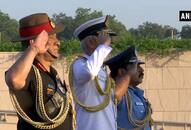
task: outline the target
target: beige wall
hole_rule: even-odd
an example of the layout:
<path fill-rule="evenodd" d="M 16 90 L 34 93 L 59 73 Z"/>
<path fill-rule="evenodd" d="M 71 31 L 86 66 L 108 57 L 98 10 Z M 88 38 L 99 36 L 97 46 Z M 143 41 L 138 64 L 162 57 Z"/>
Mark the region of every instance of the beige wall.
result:
<path fill-rule="evenodd" d="M 191 52 L 187 52 L 181 53 L 179 52 L 167 57 L 163 58 L 157 56 L 153 54 L 142 58 L 146 61 L 146 64 L 144 65 L 145 73 L 144 81 L 141 86 L 145 89 L 145 93 L 146 97 L 150 100 L 154 111 L 153 116 L 154 120 L 165 121 L 190 122 L 191 122 L 191 103 L 190 99 L 191 93 Z M 0 95 L 0 110 L 13 110 L 13 108 L 10 101 L 8 92 L 7 87 L 4 81 L 4 73 L 10 65 L 14 63 L 17 58 L 19 57 L 19 53 L 1 52 L 0 55 Z M 58 60 L 54 66 L 55 66 L 59 73 L 61 78 L 65 77 L 66 81 L 68 81 L 66 72 L 68 70 L 62 66 L 68 66 L 63 60 Z M 14 128 L 15 130 L 15 125 L 7 125 L 8 127 L 6 130 Z M 176 129 L 173 127 L 166 127 L 165 130 Z M 5 125 L 0 125 L 0 129 L 5 128 Z M 182 130 L 183 128 L 176 127 L 177 130 Z"/>
<path fill-rule="evenodd" d="M 166 121 L 190 122 L 191 122 L 191 103 L 190 99 L 191 93 L 191 79 L 190 81 L 191 75 L 191 52 L 185 52 L 183 53 L 175 53 L 175 54 L 165 58 L 160 58 L 156 56 L 150 56 L 146 58 L 145 73 L 145 77 L 143 85 L 144 88 L 146 93 L 145 93 L 147 97 L 148 97 L 152 104 L 154 112 L 153 117 L 155 120 Z"/>

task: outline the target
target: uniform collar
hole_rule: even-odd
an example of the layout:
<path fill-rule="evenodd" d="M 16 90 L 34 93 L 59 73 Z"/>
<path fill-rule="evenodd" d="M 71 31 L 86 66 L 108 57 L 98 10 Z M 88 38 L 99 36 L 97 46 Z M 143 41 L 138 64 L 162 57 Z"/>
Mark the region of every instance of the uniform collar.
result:
<path fill-rule="evenodd" d="M 86 54 L 85 54 L 82 56 L 88 59 L 90 56 Z"/>
<path fill-rule="evenodd" d="M 136 86 L 135 87 L 133 86 L 129 86 L 128 89 L 132 91 L 136 94 L 140 96 L 143 96 L 144 95 L 144 91 Z"/>
<path fill-rule="evenodd" d="M 51 65 L 50 67 L 50 71 L 49 73 L 46 69 L 39 61 L 35 60 L 34 59 L 33 65 L 35 65 L 38 69 L 40 72 L 50 74 L 51 75 L 52 74 L 55 78 L 57 74 L 57 72 Z"/>

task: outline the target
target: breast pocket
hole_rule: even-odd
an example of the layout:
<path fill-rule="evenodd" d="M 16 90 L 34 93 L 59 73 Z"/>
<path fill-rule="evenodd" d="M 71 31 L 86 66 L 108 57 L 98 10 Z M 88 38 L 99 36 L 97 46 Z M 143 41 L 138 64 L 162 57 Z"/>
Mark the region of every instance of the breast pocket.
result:
<path fill-rule="evenodd" d="M 133 107 L 133 111 L 135 118 L 140 120 L 144 118 L 145 116 L 145 108 L 143 102 L 139 101 L 135 101 L 137 102 L 134 102 Z"/>

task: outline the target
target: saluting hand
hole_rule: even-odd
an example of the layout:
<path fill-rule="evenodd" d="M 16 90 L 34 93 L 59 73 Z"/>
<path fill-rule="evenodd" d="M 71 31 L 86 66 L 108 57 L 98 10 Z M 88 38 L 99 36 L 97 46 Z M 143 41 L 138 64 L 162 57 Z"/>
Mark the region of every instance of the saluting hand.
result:
<path fill-rule="evenodd" d="M 47 32 L 43 30 L 37 37 L 35 40 L 30 40 L 30 45 L 34 47 L 36 49 L 37 53 L 44 53 L 48 50 L 49 46 L 47 40 L 48 42 L 48 33 Z"/>
<path fill-rule="evenodd" d="M 107 45 L 110 45 L 111 43 L 111 37 L 109 35 L 107 30 L 103 31 L 100 31 L 98 37 L 99 43 Z"/>

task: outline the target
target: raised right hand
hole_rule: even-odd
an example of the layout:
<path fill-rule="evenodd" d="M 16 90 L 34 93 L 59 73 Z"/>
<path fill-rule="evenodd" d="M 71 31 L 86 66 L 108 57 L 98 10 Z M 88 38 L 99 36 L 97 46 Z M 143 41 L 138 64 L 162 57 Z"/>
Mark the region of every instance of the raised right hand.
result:
<path fill-rule="evenodd" d="M 47 43 L 49 42 L 47 42 L 48 40 L 48 33 L 47 32 L 43 30 L 36 38 L 35 40 L 30 40 L 30 45 L 35 47 L 37 51 L 37 53 L 44 53 L 48 50 L 49 46 Z"/>
<path fill-rule="evenodd" d="M 111 37 L 109 35 L 107 30 L 103 31 L 100 31 L 99 35 L 98 36 L 99 43 L 107 45 L 110 45 L 111 43 Z"/>

